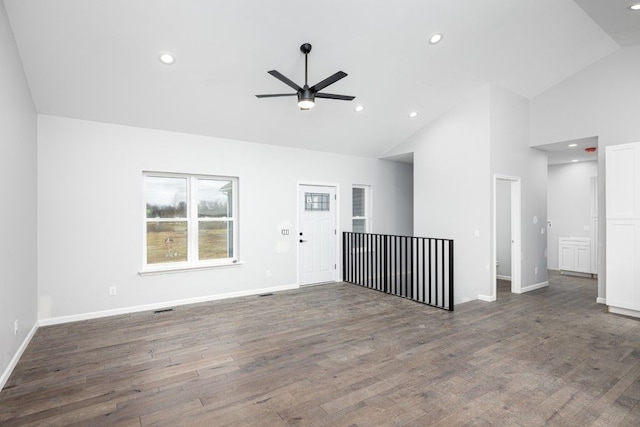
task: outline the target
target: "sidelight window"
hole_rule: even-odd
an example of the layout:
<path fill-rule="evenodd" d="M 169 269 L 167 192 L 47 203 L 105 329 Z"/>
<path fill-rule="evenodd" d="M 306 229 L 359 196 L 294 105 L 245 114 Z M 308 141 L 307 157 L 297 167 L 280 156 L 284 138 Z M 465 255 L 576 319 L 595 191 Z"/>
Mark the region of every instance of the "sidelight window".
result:
<path fill-rule="evenodd" d="M 352 193 L 352 232 L 367 233 L 371 231 L 370 204 L 370 186 L 353 186 Z"/>

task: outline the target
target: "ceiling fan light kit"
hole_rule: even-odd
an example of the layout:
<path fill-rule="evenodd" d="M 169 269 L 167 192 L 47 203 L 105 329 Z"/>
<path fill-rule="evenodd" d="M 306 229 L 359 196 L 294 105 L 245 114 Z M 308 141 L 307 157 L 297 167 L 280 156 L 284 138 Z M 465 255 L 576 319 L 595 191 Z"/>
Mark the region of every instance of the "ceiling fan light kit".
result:
<path fill-rule="evenodd" d="M 308 89 L 304 89 L 297 93 L 298 97 L 298 107 L 302 110 L 309 110 L 315 106 L 315 98 L 313 93 Z"/>
<path fill-rule="evenodd" d="M 298 107 L 302 110 L 309 110 L 315 106 L 315 98 L 320 98 L 341 100 L 350 101 L 356 98 L 353 96 L 341 95 L 322 93 L 319 91 L 347 76 L 343 71 L 339 71 L 322 81 L 310 87 L 308 84 L 308 55 L 312 48 L 311 44 L 305 43 L 300 46 L 300 50 L 305 56 L 305 82 L 303 87 L 301 87 L 291 80 L 276 70 L 267 71 L 270 74 L 297 91 L 296 93 L 256 95 L 257 98 L 263 98 L 289 96 L 297 96 L 298 100 Z"/>

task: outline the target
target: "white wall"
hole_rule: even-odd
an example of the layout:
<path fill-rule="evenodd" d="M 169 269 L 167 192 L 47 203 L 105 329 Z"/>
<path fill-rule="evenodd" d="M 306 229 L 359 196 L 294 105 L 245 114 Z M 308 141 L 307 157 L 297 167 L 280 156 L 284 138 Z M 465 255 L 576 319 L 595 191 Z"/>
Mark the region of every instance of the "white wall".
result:
<path fill-rule="evenodd" d="M 605 218 L 605 146 L 640 141 L 640 86 L 637 81 L 640 70 L 640 45 L 621 49 L 579 72 L 537 97 L 531 101 L 531 124 L 532 146 L 593 136 L 598 136 L 598 190 L 600 194 L 598 212 L 599 218 Z M 603 223 L 598 232 L 598 249 L 599 253 L 598 272 L 598 301 L 603 301 L 605 297 L 606 278 L 605 263 L 606 227 Z"/>
<path fill-rule="evenodd" d="M 414 152 L 414 232 L 415 236 L 455 239 L 455 262 L 454 266 L 455 286 L 454 300 L 456 304 L 475 299 L 489 287 L 490 202 L 489 153 L 489 91 L 487 87 L 462 104 L 437 119 L 385 155 L 394 155 Z M 480 237 L 473 237 L 477 229 Z"/>
<path fill-rule="evenodd" d="M 339 185 L 339 230 L 351 230 L 351 188 L 353 184 L 371 185 L 373 190 L 373 232 L 411 234 L 411 166 L 401 163 L 161 131 L 39 115 L 38 156 L 39 215 L 38 219 L 39 287 L 39 317 L 45 319 L 127 309 L 140 306 L 293 285 L 297 284 L 297 186 L 299 181 Z M 141 277 L 143 215 L 142 170 L 235 176 L 239 177 L 239 194 L 240 260 L 246 264 L 227 268 Z M 292 227 L 290 236 L 281 236 L 280 229 L 284 223 Z M 108 296 L 109 286 L 117 286 L 117 297 Z M 271 277 L 266 277 L 266 270 L 271 270 Z"/>
<path fill-rule="evenodd" d="M 497 275 L 504 279 L 511 279 L 511 190 L 511 182 L 506 180 L 497 180 L 496 187 L 496 259 L 498 263 L 497 270 Z"/>
<path fill-rule="evenodd" d="M 528 100 L 504 89 L 491 86 L 491 175 L 505 175 L 521 178 L 521 286 L 524 291 L 529 288 L 547 284 L 548 279 L 546 254 L 547 240 L 542 230 L 546 233 L 547 199 L 547 153 L 529 147 L 529 121 L 530 113 Z"/>
<path fill-rule="evenodd" d="M 0 389 L 4 384 L 15 357 L 37 320 L 36 219 L 37 209 L 36 200 L 36 113 L 7 17 L 4 4 L 0 1 L 0 55 L 2 62 L 0 69 L 0 180 L 0 197 L 2 201 L 0 212 L 0 223 L 2 227 L 2 243 L 0 247 Z M 14 320 L 19 322 L 18 334 L 14 335 Z"/>
<path fill-rule="evenodd" d="M 529 104 L 526 99 L 505 90 L 489 85 L 469 99 L 440 117 L 384 155 L 389 156 L 414 153 L 414 232 L 417 236 L 451 238 L 455 240 L 455 303 L 493 296 L 492 272 L 495 267 L 491 244 L 493 239 L 493 175 L 498 174 L 521 177 L 522 187 L 522 287 L 545 284 L 547 280 L 545 251 L 546 247 L 546 235 L 541 235 L 540 230 L 546 223 L 546 153 L 529 147 Z M 533 216 L 538 218 L 537 225 L 532 222 Z"/>
<path fill-rule="evenodd" d="M 548 166 L 548 219 L 552 221 L 552 228 L 548 230 L 548 265 L 550 269 L 559 269 L 558 238 L 563 237 L 591 237 L 590 181 L 591 177 L 597 176 L 598 166 L 596 161 L 553 165 Z M 589 228 L 585 231 L 585 226 Z"/>

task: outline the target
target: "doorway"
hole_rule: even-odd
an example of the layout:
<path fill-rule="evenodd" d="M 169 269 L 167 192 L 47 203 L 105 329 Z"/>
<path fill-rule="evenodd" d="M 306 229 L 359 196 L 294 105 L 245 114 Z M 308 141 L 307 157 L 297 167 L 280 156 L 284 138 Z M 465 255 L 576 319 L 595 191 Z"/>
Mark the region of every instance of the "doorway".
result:
<path fill-rule="evenodd" d="M 337 199 L 335 186 L 309 185 L 300 184 L 298 192 L 298 228 L 299 280 L 300 286 L 331 282 L 335 282 L 337 278 L 337 264 L 336 255 L 337 229 L 336 225 Z"/>
<path fill-rule="evenodd" d="M 492 278 L 493 290 L 491 300 L 498 299 L 498 279 L 503 283 L 510 280 L 510 285 L 507 289 L 512 293 L 521 293 L 521 231 L 520 227 L 521 217 L 521 181 L 519 177 L 500 175 L 495 175 L 493 189 L 494 198 L 493 215 L 493 238 L 492 247 L 493 258 Z"/>

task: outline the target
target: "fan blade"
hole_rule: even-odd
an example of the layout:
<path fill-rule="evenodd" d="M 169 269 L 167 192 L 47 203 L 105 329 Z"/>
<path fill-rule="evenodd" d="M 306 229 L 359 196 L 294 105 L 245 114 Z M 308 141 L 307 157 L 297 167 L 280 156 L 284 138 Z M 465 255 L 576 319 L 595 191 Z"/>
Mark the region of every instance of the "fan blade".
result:
<path fill-rule="evenodd" d="M 316 93 L 315 96 L 317 98 L 333 99 L 340 100 L 350 101 L 356 98 L 354 96 L 338 95 L 334 94 L 322 93 Z"/>
<path fill-rule="evenodd" d="M 292 94 L 270 94 L 258 95 L 254 95 L 258 98 L 262 98 L 277 97 L 291 96 L 295 96 L 298 94 L 296 93 Z"/>
<path fill-rule="evenodd" d="M 297 91 L 299 91 L 303 89 L 294 82 L 279 72 L 275 70 L 270 70 L 272 71 L 268 71 L 268 73 L 294 89 Z"/>
<path fill-rule="evenodd" d="M 317 92 L 330 85 L 347 76 L 347 74 L 341 71 L 337 72 L 331 76 L 311 87 L 310 90 L 314 92 Z"/>

